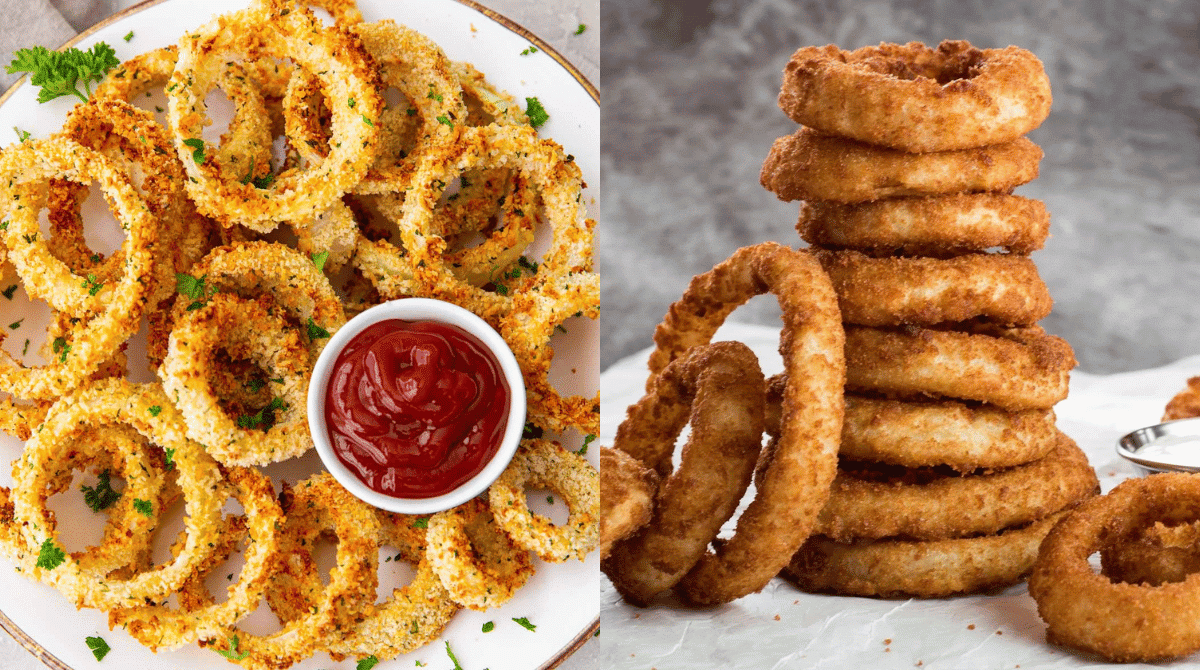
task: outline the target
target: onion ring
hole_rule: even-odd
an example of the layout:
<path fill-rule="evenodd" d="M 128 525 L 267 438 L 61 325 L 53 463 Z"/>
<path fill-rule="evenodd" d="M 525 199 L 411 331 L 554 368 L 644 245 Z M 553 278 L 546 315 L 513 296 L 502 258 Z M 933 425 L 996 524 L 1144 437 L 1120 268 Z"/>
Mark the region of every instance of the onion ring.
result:
<path fill-rule="evenodd" d="M 847 52 L 834 46 L 799 48 L 785 67 L 779 105 L 795 122 L 827 133 L 911 152 L 927 152 L 969 148 L 1012 141 L 1039 126 L 1049 114 L 1051 103 L 1050 82 L 1039 59 L 1029 51 L 1012 46 L 1002 49 L 978 49 L 963 41 L 942 41 L 936 50 L 914 41 L 904 45 L 884 43 Z"/>
<path fill-rule="evenodd" d="M 731 517 L 750 482 L 761 446 L 764 379 L 755 354 L 739 342 L 719 342 L 695 347 L 668 365 L 654 380 L 653 389 L 638 403 L 631 406 L 614 439 L 614 448 L 624 451 L 663 477 L 650 522 L 634 536 L 615 545 L 602 567 L 626 601 L 645 607 L 657 594 L 670 589 L 700 560 L 726 520 Z M 675 442 L 686 423 L 692 427 L 677 470 L 671 470 Z"/>
<path fill-rule="evenodd" d="M 934 258 L 871 257 L 854 250 L 836 251 L 821 250 L 816 252 L 838 295 L 841 313 L 844 323 L 870 326 L 929 325 L 982 318 L 1000 324 L 1029 326 L 1050 314 L 1053 301 L 1032 260 L 1018 255 L 971 253 L 944 259 Z"/>
<path fill-rule="evenodd" d="M 1102 548 L 1134 540 L 1139 532 L 1158 521 L 1170 525 L 1200 521 L 1200 479 L 1189 474 L 1167 473 L 1123 481 L 1105 495 L 1086 501 L 1057 524 L 1044 541 L 1029 581 L 1029 593 L 1037 603 L 1039 616 L 1047 623 L 1047 642 L 1093 652 L 1112 662 L 1154 661 L 1187 655 L 1200 649 L 1200 618 L 1196 614 L 1200 576 L 1192 574 L 1183 582 L 1146 586 L 1115 582 L 1093 570 L 1087 558 Z"/>
<path fill-rule="evenodd" d="M 1058 447 L 1048 455 L 1034 462 L 997 471 L 963 475 L 949 474 L 935 470 L 894 472 L 895 468 L 870 467 L 844 462 L 833 484 L 829 501 L 821 512 L 816 532 L 838 542 L 869 540 L 900 536 L 918 540 L 939 540 L 973 535 L 994 534 L 1005 528 L 1029 523 L 1098 492 L 1099 484 L 1087 458 L 1071 439 L 1060 433 Z"/>
<path fill-rule="evenodd" d="M 381 104 L 374 67 L 361 45 L 341 31 L 325 29 L 308 8 L 267 1 L 220 17 L 186 35 L 180 43 L 178 60 L 167 90 L 169 121 L 179 155 L 189 178 L 185 184 L 199 211 L 227 225 L 235 222 L 260 232 L 270 232 L 280 221 L 300 220 L 327 209 L 365 175 L 374 155 Z M 284 171 L 266 188 L 224 178 L 214 163 L 195 157 L 214 153 L 205 145 L 191 146 L 203 141 L 200 133 L 207 118 L 205 96 L 217 82 L 214 64 L 237 60 L 243 55 L 252 62 L 267 54 L 295 61 L 299 66 L 317 74 L 329 98 L 340 102 L 332 107 L 333 148 L 322 164 L 304 172 Z M 230 27 L 255 25 L 253 41 L 244 32 Z"/>
<path fill-rule="evenodd" d="M 707 343 L 729 314 L 753 296 L 770 290 L 780 302 L 784 326 L 780 348 L 790 381 L 784 396 L 784 412 L 778 456 L 759 483 L 756 497 L 739 519 L 735 537 L 704 557 L 678 585 L 686 599 L 699 605 L 727 602 L 762 588 L 786 562 L 807 536 L 828 496 L 828 489 L 836 470 L 836 456 L 843 418 L 844 336 L 833 287 L 813 255 L 768 242 L 740 249 L 708 272 L 694 277 L 681 299 L 673 304 L 653 335 L 657 346 L 650 358 L 650 388 L 656 375 L 690 348 Z"/>
<path fill-rule="evenodd" d="M 783 576 L 804 591 L 875 597 L 905 597 L 936 598 L 991 590 L 1014 584 L 1031 571 L 1038 554 L 1038 548 L 1046 534 L 1067 512 L 1062 510 L 1023 527 L 1007 529 L 994 535 L 933 541 L 883 540 L 866 543 L 842 544 L 817 535 L 809 539 L 784 570 Z"/>
<path fill-rule="evenodd" d="M 650 521 L 660 479 L 654 471 L 619 449 L 601 448 L 600 454 L 601 515 L 598 551 L 602 560 L 608 556 L 613 544 L 629 536 Z"/>
<path fill-rule="evenodd" d="M 466 503 L 433 515 L 428 522 L 426 559 L 454 602 L 470 609 L 482 611 L 499 606 L 511 599 L 515 593 L 535 572 L 528 552 L 516 545 L 510 537 L 498 528 L 487 503 L 480 497 Z"/>
<path fill-rule="evenodd" d="M 1042 201 L 1002 193 L 962 193 L 937 196 L 894 198 L 850 205 L 827 201 L 806 201 L 801 203 L 797 229 L 803 239 L 813 245 L 829 248 L 853 248 L 876 255 L 893 254 L 938 256 L 999 247 L 1011 253 L 1025 254 L 1042 248 L 1049 233 L 1050 217 Z"/>
<path fill-rule="evenodd" d="M 189 438 L 205 446 L 210 455 L 224 465 L 264 465 L 302 455 L 313 446 L 307 419 L 307 390 L 312 371 L 304 345 L 298 334 L 267 306 L 226 294 L 216 294 L 203 307 L 185 313 L 172 330 L 167 354 L 160 371 L 164 391 L 175 399 L 185 420 Z M 252 426 L 228 414 L 219 406 L 208 371 L 220 346 L 234 357 L 251 360 L 271 378 L 281 378 L 276 397 L 282 399 L 282 406 L 274 408 L 275 420 L 268 428 L 261 412 Z"/>
<path fill-rule="evenodd" d="M 970 332 L 911 327 L 893 330 L 846 326 L 847 390 L 854 393 L 873 392 L 905 398 L 945 397 L 990 403 L 1009 411 L 1049 408 L 1067 396 L 1069 372 L 1076 363 L 1070 346 L 1060 338 L 1048 335 L 1039 327 L 1015 328 L 979 327 Z"/>
<path fill-rule="evenodd" d="M 1162 421 L 1167 421 L 1200 416 L 1200 376 L 1188 378 L 1186 387 L 1171 398 L 1165 408 Z"/>
<path fill-rule="evenodd" d="M 599 475 L 583 456 L 565 449 L 559 443 L 541 439 L 525 439 L 507 468 L 489 489 L 489 502 L 496 522 L 518 545 L 534 553 L 547 562 L 563 562 L 573 557 L 582 560 L 595 547 L 599 534 L 600 503 L 599 496 Z M 544 517 L 530 511 L 525 498 L 526 487 L 546 487 L 563 498 L 569 507 L 569 517 L 565 524 L 557 526 Z"/>
<path fill-rule="evenodd" d="M 1152 586 L 1185 581 L 1190 574 L 1200 571 L 1200 554 L 1196 550 L 1200 535 L 1200 523 L 1195 523 L 1167 526 L 1157 521 L 1133 539 L 1102 547 L 1100 552 L 1101 558 L 1102 574 L 1114 581 Z"/>
<path fill-rule="evenodd" d="M 892 149 L 881 148 L 834 136 L 822 135 L 806 127 L 793 134 L 776 139 L 762 167 L 759 181 L 781 200 L 830 200 L 845 203 L 858 203 L 899 196 L 922 196 L 984 191 L 1003 192 L 1035 179 L 1043 151 L 1026 137 L 1008 143 L 926 154 L 910 154 Z"/>

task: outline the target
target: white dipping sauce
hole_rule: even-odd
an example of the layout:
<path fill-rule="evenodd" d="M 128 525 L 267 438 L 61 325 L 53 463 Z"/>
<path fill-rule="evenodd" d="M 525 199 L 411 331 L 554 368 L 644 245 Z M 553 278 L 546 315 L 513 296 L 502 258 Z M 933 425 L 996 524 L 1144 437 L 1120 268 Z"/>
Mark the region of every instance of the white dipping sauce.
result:
<path fill-rule="evenodd" d="M 1160 462 L 1168 464 L 1191 467 L 1200 467 L 1200 435 L 1162 435 L 1138 448 L 1135 453 L 1138 458 Z"/>

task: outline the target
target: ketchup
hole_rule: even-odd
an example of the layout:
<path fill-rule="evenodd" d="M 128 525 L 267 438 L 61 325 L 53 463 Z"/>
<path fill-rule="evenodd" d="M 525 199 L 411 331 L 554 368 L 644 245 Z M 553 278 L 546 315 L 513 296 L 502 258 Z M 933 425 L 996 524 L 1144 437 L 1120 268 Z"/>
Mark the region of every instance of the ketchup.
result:
<path fill-rule="evenodd" d="M 393 319 L 373 324 L 352 338 L 335 360 L 326 392 L 325 419 L 333 449 L 339 460 L 370 488 L 385 495 L 404 498 L 429 498 L 447 493 L 480 472 L 500 446 L 506 427 L 510 404 L 510 391 L 496 358 L 476 337 L 455 326 L 436 322 Z"/>

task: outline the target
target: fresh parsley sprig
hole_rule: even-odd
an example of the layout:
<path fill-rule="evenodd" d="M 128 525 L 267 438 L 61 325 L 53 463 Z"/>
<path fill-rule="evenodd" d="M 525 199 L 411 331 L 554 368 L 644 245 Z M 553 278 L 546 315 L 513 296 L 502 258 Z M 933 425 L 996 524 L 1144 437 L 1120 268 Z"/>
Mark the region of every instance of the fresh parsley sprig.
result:
<path fill-rule="evenodd" d="M 101 81 L 108 71 L 120 63 L 113 48 L 101 41 L 86 51 L 73 47 L 63 51 L 53 51 L 41 46 L 17 50 L 12 61 L 6 68 L 7 74 L 30 73 L 30 83 L 40 88 L 37 100 L 42 103 L 67 95 L 74 95 L 85 103 L 91 94 L 90 83 Z"/>

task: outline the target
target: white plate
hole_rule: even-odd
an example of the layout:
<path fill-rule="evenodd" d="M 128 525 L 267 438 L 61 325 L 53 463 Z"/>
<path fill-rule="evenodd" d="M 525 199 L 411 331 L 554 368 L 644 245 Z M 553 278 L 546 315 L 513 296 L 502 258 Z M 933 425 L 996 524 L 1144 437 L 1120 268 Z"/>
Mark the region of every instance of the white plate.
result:
<path fill-rule="evenodd" d="M 519 102 L 536 95 L 551 116 L 539 133 L 558 141 L 577 160 L 589 185 L 585 200 L 593 216 L 598 210 L 600 108 L 595 88 L 548 45 L 510 21 L 466 0 L 359 0 L 366 21 L 390 18 L 432 37 L 452 59 L 472 62 L 499 88 L 510 92 Z M 598 559 L 593 555 L 585 562 L 537 565 L 538 573 L 507 605 L 484 613 L 465 610 L 456 615 L 439 640 L 408 655 L 379 664 L 376 669 L 413 668 L 418 661 L 432 668 L 452 668 L 444 643 L 448 640 L 461 666 L 472 669 L 513 670 L 554 667 L 594 634 L 598 627 Z M 113 647 L 104 661 L 111 668 L 231 668 L 224 658 L 194 645 L 155 655 L 121 631 L 108 631 L 105 614 L 92 610 L 75 610 L 60 593 L 0 568 L 0 625 L 50 667 L 80 669 L 96 663 L 83 638 L 100 635 Z M 246 1 L 222 0 L 199 3 L 184 0 L 141 3 L 71 42 L 84 50 L 100 40 L 112 45 L 121 59 L 174 43 L 185 31 L 206 23 L 212 16 L 246 6 Z M 586 319 L 572 319 L 554 343 L 557 353 L 551 377 L 562 391 L 593 393 L 599 386 L 599 325 Z M 66 97 L 38 105 L 35 88 L 24 81 L 0 98 L 0 137 L 11 131 L 7 144 L 16 139 L 13 126 L 42 138 L 57 131 L 75 99 Z M 35 333 L 31 354 L 37 347 L 43 322 L 18 292 L 17 301 L 0 301 L 0 320 L 6 325 L 28 316 L 20 329 L 12 332 L 4 347 L 19 354 L 24 338 Z M 313 470 L 314 452 L 303 461 L 267 470 L 274 477 L 298 478 Z M 355 668 L 353 658 L 336 664 L 323 653 L 293 667 L 310 670 Z M 97 535 L 92 529 L 102 517 L 73 525 L 63 511 L 59 520 L 68 543 L 73 533 Z M 21 442 L 0 435 L 0 462 L 8 463 L 21 452 Z M 88 198 L 84 213 L 103 211 L 100 198 Z M 523 616 L 538 627 L 532 633 L 512 620 Z M 0 467 L 0 486 L 12 483 L 6 468 Z M 482 633 L 481 626 L 490 621 L 496 625 L 492 633 Z M 532 43 L 540 53 L 520 55 Z M 392 579 L 403 579 L 404 569 L 393 570 Z M 387 565 L 381 568 L 381 579 L 387 579 Z M 578 448 L 577 436 L 567 446 Z M 138 363 L 130 364 L 135 379 Z M 133 31 L 129 43 L 122 38 Z"/>

